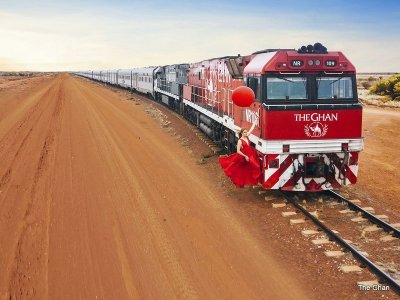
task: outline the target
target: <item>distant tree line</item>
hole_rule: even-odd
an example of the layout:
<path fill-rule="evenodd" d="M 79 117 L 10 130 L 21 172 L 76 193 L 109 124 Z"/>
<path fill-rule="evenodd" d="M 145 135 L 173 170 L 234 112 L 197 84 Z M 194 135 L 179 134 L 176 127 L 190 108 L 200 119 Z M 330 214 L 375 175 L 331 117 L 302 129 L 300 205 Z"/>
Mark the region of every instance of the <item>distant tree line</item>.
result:
<path fill-rule="evenodd" d="M 0 70 L 0 76 L 33 76 L 34 74 L 34 72 L 1 72 Z"/>

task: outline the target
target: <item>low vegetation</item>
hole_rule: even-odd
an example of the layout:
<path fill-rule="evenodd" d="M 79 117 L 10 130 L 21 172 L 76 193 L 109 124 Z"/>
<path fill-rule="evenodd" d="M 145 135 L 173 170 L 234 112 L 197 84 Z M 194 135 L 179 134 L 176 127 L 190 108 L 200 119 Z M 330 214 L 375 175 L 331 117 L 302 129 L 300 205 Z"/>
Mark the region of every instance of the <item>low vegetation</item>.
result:
<path fill-rule="evenodd" d="M 400 74 L 396 74 L 386 79 L 381 79 L 379 80 L 369 88 L 370 95 L 371 94 L 379 95 L 383 96 L 387 96 L 391 100 L 397 101 L 400 101 Z M 365 81 L 362 84 L 364 87 L 364 83 L 369 83 Z"/>

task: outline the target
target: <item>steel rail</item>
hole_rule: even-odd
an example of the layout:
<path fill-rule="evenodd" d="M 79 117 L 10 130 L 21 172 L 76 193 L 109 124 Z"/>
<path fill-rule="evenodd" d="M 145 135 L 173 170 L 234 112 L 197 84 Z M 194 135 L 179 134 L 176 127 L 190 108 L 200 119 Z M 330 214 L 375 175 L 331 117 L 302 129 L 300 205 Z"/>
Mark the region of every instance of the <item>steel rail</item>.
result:
<path fill-rule="evenodd" d="M 362 215 L 366 217 L 368 220 L 382 228 L 386 231 L 388 232 L 395 237 L 400 238 L 400 230 L 394 227 L 390 224 L 380 219 L 373 214 L 367 211 L 361 207 L 353 203 L 349 200 L 345 198 L 337 193 L 333 191 L 329 190 L 330 191 L 325 191 L 325 194 L 346 203 L 350 208 L 351 209 L 362 213 Z"/>
<path fill-rule="evenodd" d="M 340 237 L 339 235 L 335 233 L 315 217 L 309 212 L 301 205 L 292 199 L 288 194 L 288 192 L 280 191 L 286 200 L 294 206 L 301 211 L 312 221 L 326 233 L 330 239 L 335 241 L 346 250 L 351 252 L 355 258 L 361 262 L 361 264 L 369 268 L 379 279 L 379 281 L 384 281 L 400 296 L 400 284 L 389 275 L 385 272 L 377 265 L 375 264 L 353 246 Z"/>

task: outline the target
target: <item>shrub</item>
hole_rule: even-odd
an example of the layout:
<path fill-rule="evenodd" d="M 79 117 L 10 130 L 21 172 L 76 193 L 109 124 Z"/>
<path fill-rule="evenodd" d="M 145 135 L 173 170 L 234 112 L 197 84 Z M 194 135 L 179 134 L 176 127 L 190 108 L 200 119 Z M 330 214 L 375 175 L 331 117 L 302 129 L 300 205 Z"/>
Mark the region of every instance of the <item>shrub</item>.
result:
<path fill-rule="evenodd" d="M 380 79 L 371 87 L 370 92 L 370 93 L 380 95 L 385 95 L 385 93 L 387 89 L 387 85 L 386 80 Z"/>
<path fill-rule="evenodd" d="M 377 80 L 374 78 L 375 77 L 370 76 L 367 80 L 370 82 Z"/>
<path fill-rule="evenodd" d="M 400 95 L 400 79 L 398 82 L 394 84 L 393 89 L 393 93 L 395 98 L 398 98 Z"/>
<path fill-rule="evenodd" d="M 395 99 L 396 97 L 400 96 L 400 74 L 396 74 L 396 75 L 390 77 L 386 79 L 381 79 L 376 82 L 370 89 L 370 93 L 380 95 L 385 95 L 391 97 L 391 99 Z"/>

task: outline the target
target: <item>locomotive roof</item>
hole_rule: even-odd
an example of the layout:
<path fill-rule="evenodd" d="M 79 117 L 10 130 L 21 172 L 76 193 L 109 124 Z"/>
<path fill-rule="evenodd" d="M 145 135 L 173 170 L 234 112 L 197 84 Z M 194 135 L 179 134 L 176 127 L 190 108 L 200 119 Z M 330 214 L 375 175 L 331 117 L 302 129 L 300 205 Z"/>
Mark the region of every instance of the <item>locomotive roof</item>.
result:
<path fill-rule="evenodd" d="M 324 53 L 300 53 L 294 49 L 286 50 L 281 49 L 273 52 L 269 51 L 253 55 L 249 62 L 244 69 L 244 74 L 264 74 L 267 72 L 316 72 L 320 71 L 333 72 L 355 72 L 355 68 L 349 60 L 340 52 L 333 51 Z"/>
<path fill-rule="evenodd" d="M 295 49 L 282 49 L 278 48 L 276 49 L 266 49 L 262 50 L 252 53 L 252 55 L 258 54 L 271 52 L 284 51 L 295 51 Z"/>

